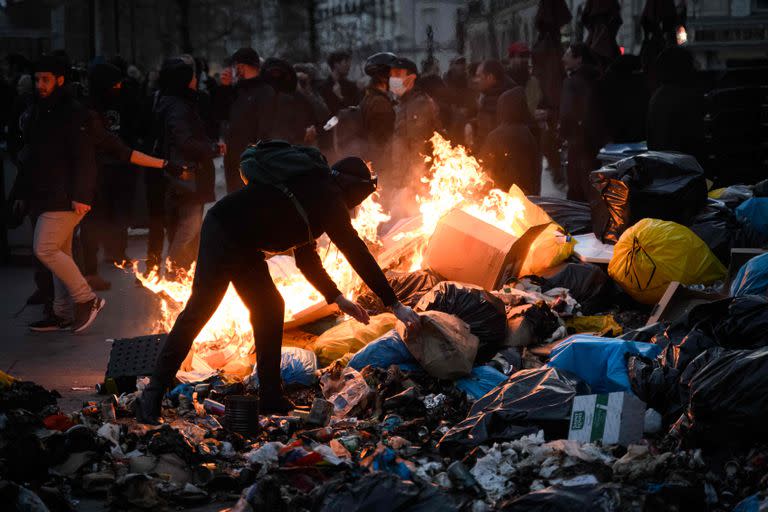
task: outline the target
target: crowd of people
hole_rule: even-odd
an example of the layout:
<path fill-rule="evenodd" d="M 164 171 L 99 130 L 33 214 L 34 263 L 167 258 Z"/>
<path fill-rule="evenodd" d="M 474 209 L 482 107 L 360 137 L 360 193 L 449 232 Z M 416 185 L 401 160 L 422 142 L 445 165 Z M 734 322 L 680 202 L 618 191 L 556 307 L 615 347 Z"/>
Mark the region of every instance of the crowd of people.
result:
<path fill-rule="evenodd" d="M 341 50 L 326 58 L 328 75 L 322 78 L 317 65 L 262 57 L 253 48 L 240 48 L 212 75 L 206 61 L 186 54 L 164 60 L 160 70 L 146 72 L 118 57 L 97 57 L 84 69 L 73 67 L 64 52 L 48 54 L 33 63 L 17 55 L 8 58 L 0 85 L 2 135 L 18 174 L 9 198 L 11 219 L 32 219 L 37 289 L 27 303 L 45 305 L 45 318 L 29 326 L 34 331 L 86 330 L 105 304 L 95 293 L 110 288 L 110 283 L 98 275 L 98 252 L 103 249 L 107 262 L 124 263 L 138 178 L 144 178 L 148 216 L 147 268 L 160 267 L 168 258 L 168 273 L 189 268 L 197 256 L 205 204 L 215 202 L 215 158 L 222 157 L 227 193 L 234 194 L 244 186 L 241 176 L 241 154 L 255 142 L 272 139 L 318 148 L 330 162 L 348 156 L 362 157 L 377 174 L 381 201 L 396 219 L 415 213 L 414 193 L 426 171 L 423 155 L 431 153 L 428 140 L 437 132 L 474 153 L 499 189 L 518 184 L 526 194 L 539 195 L 544 161 L 555 183 L 565 188 L 569 199 L 587 201 L 589 172 L 598 168 L 597 153 L 605 143 L 647 141 L 650 149 L 677 150 L 696 155 L 701 152 L 701 100 L 692 90 L 693 60 L 684 49 L 673 47 L 662 51 L 653 70 L 642 68 L 640 58 L 626 54 L 609 61 L 596 57 L 586 44 L 573 44 L 563 53 L 561 65 L 542 74 L 525 43 L 511 44 L 506 59 L 470 63 L 458 55 L 442 75 L 434 58 L 418 65 L 410 59 L 383 51 L 365 59 L 361 80 L 351 80 L 352 55 Z M 674 129 L 682 121 L 687 129 Z"/>

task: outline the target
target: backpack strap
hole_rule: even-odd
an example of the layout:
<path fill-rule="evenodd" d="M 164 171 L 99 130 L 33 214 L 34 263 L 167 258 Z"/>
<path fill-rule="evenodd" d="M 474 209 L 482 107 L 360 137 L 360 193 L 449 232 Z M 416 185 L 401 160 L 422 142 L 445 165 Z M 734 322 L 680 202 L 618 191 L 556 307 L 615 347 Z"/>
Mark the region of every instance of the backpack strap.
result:
<path fill-rule="evenodd" d="M 274 183 L 273 186 L 285 194 L 294 205 L 297 211 L 304 221 L 306 225 L 308 234 L 308 240 L 310 243 L 314 240 L 308 215 L 306 211 L 299 201 L 291 191 L 284 184 L 280 183 Z"/>

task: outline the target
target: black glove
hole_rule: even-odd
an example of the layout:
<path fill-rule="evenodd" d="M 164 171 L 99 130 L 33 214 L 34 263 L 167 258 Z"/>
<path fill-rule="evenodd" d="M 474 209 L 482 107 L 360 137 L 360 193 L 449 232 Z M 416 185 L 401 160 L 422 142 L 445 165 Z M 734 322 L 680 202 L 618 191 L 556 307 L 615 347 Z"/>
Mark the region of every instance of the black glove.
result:
<path fill-rule="evenodd" d="M 172 176 L 177 178 L 181 176 L 184 171 L 190 171 L 189 167 L 185 164 L 177 162 L 170 161 L 166 161 L 163 169 L 167 172 Z"/>

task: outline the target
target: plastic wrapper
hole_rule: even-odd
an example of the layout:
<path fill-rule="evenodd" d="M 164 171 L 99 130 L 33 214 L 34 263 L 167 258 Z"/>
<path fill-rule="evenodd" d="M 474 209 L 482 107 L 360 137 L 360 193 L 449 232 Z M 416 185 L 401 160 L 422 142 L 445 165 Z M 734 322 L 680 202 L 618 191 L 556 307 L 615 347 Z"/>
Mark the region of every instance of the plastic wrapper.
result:
<path fill-rule="evenodd" d="M 571 372 L 587 383 L 594 393 L 600 394 L 621 391 L 632 392 L 627 371 L 626 359 L 628 355 L 639 355 L 649 358 L 654 358 L 661 352 L 661 347 L 648 343 L 628 341 L 584 335 L 576 335 L 568 338 L 556 346 L 552 351 L 547 366 Z"/>
<path fill-rule="evenodd" d="M 543 429 L 548 438 L 565 438 L 567 434 L 573 397 L 579 394 L 590 394 L 590 389 L 581 379 L 566 371 L 547 367 L 537 369 L 523 370 L 511 376 L 508 381 L 484 396 L 473 405 L 466 419 L 453 426 L 441 439 L 438 446 L 442 454 L 456 456 L 478 445 L 517 439 L 523 436 L 534 434 Z"/>
<path fill-rule="evenodd" d="M 677 223 L 653 219 L 643 219 L 623 233 L 615 247 L 614 254 L 608 267 L 608 274 L 636 301 L 646 304 L 655 304 L 660 300 L 670 283 L 676 281 L 686 284 L 707 284 L 724 278 L 727 270 L 703 242 L 689 229 Z"/>
<path fill-rule="evenodd" d="M 299 384 L 307 386 L 314 384 L 317 380 L 318 361 L 316 356 L 312 351 L 296 347 L 283 347 L 281 350 L 280 371 L 282 380 L 284 384 Z M 258 368 L 258 362 L 254 367 L 251 375 L 249 379 L 251 385 L 258 388 L 257 366 Z"/>
<path fill-rule="evenodd" d="M 348 353 L 355 353 L 372 341 L 394 328 L 397 321 L 394 315 L 390 313 L 386 313 L 372 317 L 368 325 L 362 324 L 352 319 L 339 324 L 326 331 L 313 342 L 310 347 L 317 356 L 319 365 L 324 367 Z"/>
<path fill-rule="evenodd" d="M 446 281 L 438 284 L 419 301 L 415 309 L 419 311 L 438 311 L 455 315 L 468 324 L 470 330 L 479 340 L 478 358 L 490 357 L 495 352 L 495 348 L 503 344 L 507 328 L 505 306 L 501 300 L 488 291 L 473 285 Z"/>
<path fill-rule="evenodd" d="M 400 301 L 404 304 L 410 307 L 414 307 L 421 297 L 441 281 L 440 277 L 428 270 L 420 270 L 406 273 L 398 272 L 387 272 L 386 276 L 393 290 Z M 370 313 L 382 313 L 387 311 L 384 305 L 378 297 L 366 287 L 364 291 L 356 298 L 356 302 L 366 309 Z"/>
<path fill-rule="evenodd" d="M 564 228 L 569 234 L 574 235 L 584 234 L 592 232 L 592 227 L 591 212 L 589 204 L 560 198 L 533 196 L 528 196 L 529 200 L 544 210 L 552 219 L 555 222 Z"/>
<path fill-rule="evenodd" d="M 472 368 L 478 348 L 478 338 L 470 332 L 468 325 L 456 316 L 436 311 L 428 311 L 420 314 L 421 322 L 421 328 L 418 335 L 408 339 L 406 346 L 425 371 L 431 376 L 441 379 L 454 380 L 458 378 L 468 376 Z M 405 336 L 403 323 L 398 323 L 397 329 L 402 339 Z"/>
<path fill-rule="evenodd" d="M 507 376 L 493 367 L 484 365 L 473 368 L 470 375 L 467 377 L 457 380 L 455 384 L 457 388 L 465 392 L 470 399 L 475 400 L 479 399 L 507 380 Z"/>
<path fill-rule="evenodd" d="M 703 170 L 694 157 L 680 153 L 648 152 L 606 166 L 590 174 L 590 181 L 596 193 L 592 201 L 593 233 L 603 241 L 616 242 L 625 230 L 641 219 L 652 218 L 672 221 L 687 225 L 704 205 L 707 198 L 707 189 Z"/>
<path fill-rule="evenodd" d="M 731 285 L 730 291 L 731 295 L 736 297 L 746 295 L 768 295 L 768 252 L 751 259 L 743 266 L 739 270 Z"/>

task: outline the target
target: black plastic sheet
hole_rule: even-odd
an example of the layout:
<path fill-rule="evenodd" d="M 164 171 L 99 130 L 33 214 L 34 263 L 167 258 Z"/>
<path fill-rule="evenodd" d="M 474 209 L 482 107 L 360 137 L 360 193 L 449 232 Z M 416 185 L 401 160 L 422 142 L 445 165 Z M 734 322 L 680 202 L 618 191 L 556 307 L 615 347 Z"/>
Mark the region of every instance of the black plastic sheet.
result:
<path fill-rule="evenodd" d="M 662 152 L 647 152 L 606 166 L 590 174 L 590 181 L 594 190 L 591 200 L 593 228 L 594 234 L 604 242 L 616 242 L 625 230 L 642 218 L 653 218 L 688 225 L 707 202 L 707 189 L 703 170 L 694 157 L 680 153 Z"/>
<path fill-rule="evenodd" d="M 575 510 L 602 512 L 612 512 L 622 510 L 633 510 L 622 508 L 622 487 L 617 484 L 598 484 L 569 487 L 561 486 L 553 486 L 529 493 L 523 496 L 503 504 L 498 509 L 505 512 L 544 512 L 577 511 Z"/>
<path fill-rule="evenodd" d="M 526 435 L 534 434 L 543 429 L 547 438 L 556 439 L 567 437 L 573 398 L 577 395 L 590 394 L 589 386 L 571 373 L 554 368 L 543 367 L 536 369 L 523 370 L 514 374 L 504 383 L 477 401 L 470 410 L 468 417 L 451 428 L 439 442 L 438 447 L 443 455 L 459 455 L 463 452 L 482 444 L 513 440 Z"/>
<path fill-rule="evenodd" d="M 690 228 L 695 234 L 701 238 L 724 265 L 728 265 L 730 261 L 731 249 L 735 247 L 762 247 L 766 242 L 766 238 L 750 226 L 739 221 L 733 211 L 722 202 L 710 199 L 707 204 L 696 216 L 692 221 Z"/>
<path fill-rule="evenodd" d="M 414 307 L 424 294 L 430 290 L 441 281 L 441 278 L 433 272 L 428 270 L 417 270 L 419 271 L 405 273 L 401 272 L 387 272 L 386 277 L 399 300 L 404 304 L 410 307 Z M 388 311 L 378 296 L 377 296 L 366 287 L 364 292 L 357 297 L 356 301 L 371 314 L 379 314 Z"/>
<path fill-rule="evenodd" d="M 562 227 L 572 235 L 586 234 L 592 232 L 591 206 L 587 203 L 558 198 L 535 196 L 528 196 L 528 199 L 543 209 L 556 223 Z"/>
<path fill-rule="evenodd" d="M 479 347 L 477 360 L 484 360 L 493 356 L 497 349 L 505 340 L 507 326 L 506 319 L 506 313 L 504 303 L 490 292 L 475 285 L 446 281 L 438 284 L 420 299 L 415 308 L 418 311 L 440 311 L 458 316 L 462 320 L 469 325 L 471 333 L 479 338 Z"/>

